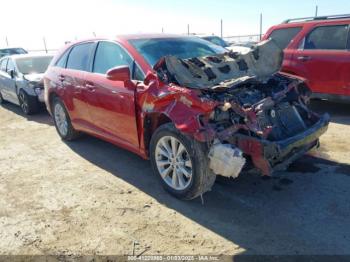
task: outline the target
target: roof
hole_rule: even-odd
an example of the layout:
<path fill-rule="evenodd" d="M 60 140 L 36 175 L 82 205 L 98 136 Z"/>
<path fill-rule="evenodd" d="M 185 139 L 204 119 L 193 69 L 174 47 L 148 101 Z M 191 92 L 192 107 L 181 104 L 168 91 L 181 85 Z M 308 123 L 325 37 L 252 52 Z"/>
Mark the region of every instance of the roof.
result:
<path fill-rule="evenodd" d="M 128 40 L 137 39 L 153 39 L 166 38 L 170 38 L 189 37 L 195 37 L 192 35 L 188 35 L 170 34 L 159 33 L 155 34 L 137 34 L 119 35 L 115 36 L 120 39 Z"/>
<path fill-rule="evenodd" d="M 335 21 L 335 19 L 338 23 L 339 21 L 344 22 L 342 21 L 347 22 L 350 20 L 350 14 L 346 14 L 344 15 L 334 15 L 320 16 L 310 17 L 296 18 L 288 19 L 282 22 L 282 24 L 290 24 L 288 23 L 298 24 L 311 23 L 328 22 Z"/>
<path fill-rule="evenodd" d="M 125 41 L 137 39 L 152 39 L 169 38 L 173 38 L 196 37 L 192 35 L 168 34 L 162 33 L 157 33 L 155 34 L 133 34 L 117 35 L 113 38 L 103 38 L 99 37 L 93 38 L 79 39 L 79 40 L 67 43 L 63 48 L 63 50 L 65 50 L 69 47 L 80 43 L 92 41 L 100 41 L 107 40 L 111 41 L 118 40 L 123 40 Z"/>
<path fill-rule="evenodd" d="M 16 46 L 11 46 L 9 47 L 1 47 L 0 50 L 17 49 L 22 49 L 26 50 L 24 48 Z"/>
<path fill-rule="evenodd" d="M 13 59 L 26 58 L 30 58 L 45 57 L 52 57 L 55 55 L 49 54 L 35 54 L 37 55 L 33 54 L 17 54 L 13 55 L 7 56 L 13 58 Z"/>

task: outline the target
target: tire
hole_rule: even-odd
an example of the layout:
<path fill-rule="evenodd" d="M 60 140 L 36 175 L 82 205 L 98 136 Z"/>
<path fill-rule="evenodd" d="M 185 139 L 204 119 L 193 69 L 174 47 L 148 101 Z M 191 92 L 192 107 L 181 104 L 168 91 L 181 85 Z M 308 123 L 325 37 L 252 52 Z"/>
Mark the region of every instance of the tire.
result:
<path fill-rule="evenodd" d="M 36 97 L 29 96 L 24 90 L 20 90 L 18 97 L 20 106 L 22 110 L 22 112 L 26 115 L 30 115 L 38 112 L 39 108 L 39 105 Z"/>
<path fill-rule="evenodd" d="M 209 160 L 207 156 L 208 150 L 206 144 L 202 143 L 182 134 L 175 128 L 173 124 L 169 123 L 161 126 L 156 130 L 151 139 L 150 146 L 150 157 L 153 170 L 157 175 L 166 191 L 180 199 L 188 200 L 193 199 L 211 190 L 211 188 L 215 182 L 216 176 L 209 168 Z M 177 178 L 173 179 L 176 172 Z M 170 150 L 173 154 L 168 154 Z M 175 152 L 171 149 L 176 148 Z M 174 155 L 178 155 L 178 157 L 174 157 Z M 182 153 L 176 153 L 181 151 Z"/>
<path fill-rule="evenodd" d="M 63 103 L 60 99 L 56 97 L 53 101 L 52 106 L 52 114 L 55 126 L 58 133 L 63 140 L 70 141 L 74 140 L 79 137 L 79 132 L 74 129 L 71 123 L 71 121 L 68 113 Z"/>

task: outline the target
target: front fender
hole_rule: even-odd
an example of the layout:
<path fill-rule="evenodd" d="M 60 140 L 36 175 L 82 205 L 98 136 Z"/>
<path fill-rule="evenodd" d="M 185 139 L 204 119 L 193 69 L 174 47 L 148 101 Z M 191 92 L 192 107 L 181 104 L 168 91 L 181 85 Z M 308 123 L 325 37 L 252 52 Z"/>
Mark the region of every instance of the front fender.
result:
<path fill-rule="evenodd" d="M 144 120 L 145 116 L 151 113 L 155 113 L 159 115 L 164 115 L 171 120 L 171 121 L 179 131 L 196 139 L 203 142 L 212 138 L 211 137 L 210 133 L 202 120 L 209 116 L 217 104 L 216 102 L 205 98 L 201 98 L 192 90 L 174 85 L 169 85 L 158 86 L 151 83 L 147 88 L 138 92 L 138 104 Z"/>
<path fill-rule="evenodd" d="M 16 81 L 17 91 L 16 89 L 17 95 L 18 95 L 21 89 L 22 90 L 26 92 L 26 94 L 27 94 L 31 96 L 37 96 L 37 95 L 34 90 L 34 89 L 28 86 L 28 82 L 26 81 Z"/>

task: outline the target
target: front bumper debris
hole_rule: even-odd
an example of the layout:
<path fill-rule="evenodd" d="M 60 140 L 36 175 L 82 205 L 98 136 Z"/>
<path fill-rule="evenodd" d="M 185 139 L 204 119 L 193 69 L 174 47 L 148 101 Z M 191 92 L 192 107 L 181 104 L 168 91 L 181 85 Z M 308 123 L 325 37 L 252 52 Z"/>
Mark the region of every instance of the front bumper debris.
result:
<path fill-rule="evenodd" d="M 229 138 L 229 142 L 235 145 L 241 149 L 243 153 L 250 156 L 253 163 L 258 170 L 261 171 L 262 175 L 268 176 L 272 175 L 273 171 L 277 171 L 284 170 L 287 166 L 307 152 L 318 145 L 318 140 L 321 135 L 327 131 L 330 117 L 327 113 L 320 118 L 318 122 L 303 132 L 289 138 L 279 141 L 272 142 L 264 139 L 259 139 L 240 134 L 236 134 Z"/>

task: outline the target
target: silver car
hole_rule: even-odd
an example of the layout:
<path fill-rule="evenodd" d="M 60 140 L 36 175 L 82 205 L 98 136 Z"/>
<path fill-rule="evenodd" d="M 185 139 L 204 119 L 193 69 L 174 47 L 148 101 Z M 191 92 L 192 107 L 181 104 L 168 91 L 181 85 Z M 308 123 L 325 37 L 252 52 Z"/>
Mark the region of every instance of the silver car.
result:
<path fill-rule="evenodd" d="M 4 48 L 0 49 L 0 58 L 4 57 L 5 56 L 13 55 L 18 54 L 27 54 L 28 52 L 24 49 L 20 47 L 9 47 L 11 48 L 7 47 L 9 48 Z"/>
<path fill-rule="evenodd" d="M 23 54 L 19 55 L 14 55 L 5 57 L 0 60 L 0 105 L 6 101 L 13 103 L 20 106 L 25 115 L 29 115 L 37 112 L 40 107 L 40 103 L 44 103 L 44 88 L 42 80 L 44 74 L 53 57 L 50 55 L 40 55 Z"/>

